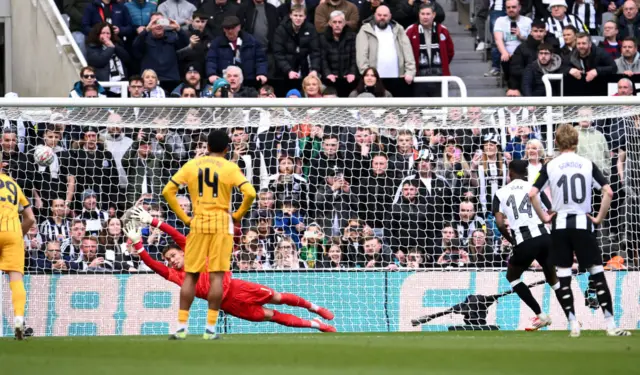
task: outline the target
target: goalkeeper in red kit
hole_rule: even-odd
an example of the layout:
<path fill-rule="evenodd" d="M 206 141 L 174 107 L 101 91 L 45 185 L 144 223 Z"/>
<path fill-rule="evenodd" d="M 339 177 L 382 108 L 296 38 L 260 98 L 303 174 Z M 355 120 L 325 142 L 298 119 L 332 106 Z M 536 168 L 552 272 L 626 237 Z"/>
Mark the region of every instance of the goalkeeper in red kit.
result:
<path fill-rule="evenodd" d="M 313 304 L 294 294 L 277 292 L 270 288 L 259 284 L 232 278 L 232 272 L 226 272 L 223 282 L 223 295 L 221 309 L 230 315 L 244 320 L 257 322 L 268 321 L 291 327 L 304 328 L 313 328 L 323 332 L 337 332 L 334 327 L 323 322 L 318 319 L 306 320 L 290 314 L 281 313 L 276 310 L 264 307 L 265 304 L 287 305 L 305 308 L 327 320 L 331 320 L 335 317 L 331 311 Z M 187 238 L 171 226 L 153 217 L 141 207 L 137 207 L 132 210 L 132 218 L 144 224 L 158 228 L 172 237 L 175 243 L 167 246 L 163 252 L 164 259 L 169 263 L 169 267 L 160 262 L 153 260 L 145 250 L 141 240 L 141 230 L 134 222 L 129 222 L 125 229 L 125 233 L 132 243 L 135 250 L 143 262 L 156 273 L 174 284 L 181 286 L 185 278 L 184 263 L 184 250 Z M 208 277 L 200 277 L 196 285 L 196 297 L 206 300 L 209 289 Z"/>

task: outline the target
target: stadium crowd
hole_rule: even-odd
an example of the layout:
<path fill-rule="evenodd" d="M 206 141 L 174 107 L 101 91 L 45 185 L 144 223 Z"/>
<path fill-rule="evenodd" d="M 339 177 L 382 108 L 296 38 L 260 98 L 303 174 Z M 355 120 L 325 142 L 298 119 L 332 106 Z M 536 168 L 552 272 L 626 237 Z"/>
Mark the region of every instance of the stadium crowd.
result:
<path fill-rule="evenodd" d="M 538 127 L 520 125 L 535 122 L 536 108 L 503 108 L 489 115 L 476 108 L 449 110 L 441 121 L 466 121 L 468 129 L 438 130 L 418 113 L 402 114 L 393 109 L 374 116 L 363 109 L 354 115 L 351 128 L 313 121 L 283 122 L 289 111 L 175 110 L 70 109 L 53 113 L 48 123 L 35 124 L 26 119 L 4 123 L 2 134 L 3 169 L 20 183 L 37 212 L 38 222 L 25 237 L 25 253 L 29 272 L 139 272 L 147 268 L 132 251 L 122 231 L 132 207 L 140 206 L 185 234 L 189 229 L 169 211 L 159 195 L 173 173 L 188 160 L 206 153 L 206 125 L 218 122 L 232 123 L 230 159 L 238 164 L 259 192 L 255 207 L 236 230 L 235 270 L 380 268 L 393 270 L 432 267 L 504 267 L 512 245 L 500 237 L 490 210 L 494 192 L 506 183 L 508 161 L 527 158 L 532 180 L 547 159 L 544 135 Z M 234 2 L 226 0 L 168 0 L 158 5 L 153 1 L 64 0 L 62 8 L 89 64 L 69 93 L 71 97 L 119 96 L 116 88 L 104 89 L 98 82 L 128 81 L 129 97 L 244 97 L 273 98 L 283 86 L 287 97 L 391 96 L 381 79 L 398 78 L 410 85 L 416 76 L 450 75 L 449 63 L 454 56 L 453 41 L 442 23 L 445 14 L 435 1 L 353 2 L 342 0 L 267 2 L 260 0 Z M 635 36 L 640 36 L 640 20 L 635 2 L 596 4 L 553 1 L 548 8 L 533 1 L 534 21 L 524 15 L 532 12 L 514 0 L 495 0 L 488 13 L 496 40 L 492 74 L 500 68 L 508 85 L 507 96 L 543 95 L 541 75 L 558 71 L 587 82 L 600 75 L 640 73 Z M 629 238 L 624 248 L 624 216 L 640 214 L 624 212 L 626 165 L 634 165 L 635 154 L 626 155 L 626 137 L 635 137 L 635 119 L 615 119 L 580 122 L 580 153 L 596 161 L 611 180 L 617 197 L 606 229 L 600 233 L 609 260 L 626 257 L 628 266 L 637 266 L 639 239 Z M 154 228 L 143 228 L 144 244 L 153 258 L 160 259 L 169 238 Z M 55 150 L 55 160 L 48 168 L 34 164 L 31 149 L 41 143 Z M 441 92 L 437 84 L 412 85 L 412 95 L 437 96 Z M 633 95 L 633 82 L 625 78 L 618 83 L 618 95 Z M 92 119 L 103 126 L 70 126 L 70 118 Z M 604 49 L 591 42 L 602 26 L 605 36 Z M 179 197 L 186 212 L 191 212 L 188 196 Z M 616 21 L 602 23 L 606 15 L 620 12 Z M 124 123 L 148 124 L 144 127 L 119 126 Z"/>

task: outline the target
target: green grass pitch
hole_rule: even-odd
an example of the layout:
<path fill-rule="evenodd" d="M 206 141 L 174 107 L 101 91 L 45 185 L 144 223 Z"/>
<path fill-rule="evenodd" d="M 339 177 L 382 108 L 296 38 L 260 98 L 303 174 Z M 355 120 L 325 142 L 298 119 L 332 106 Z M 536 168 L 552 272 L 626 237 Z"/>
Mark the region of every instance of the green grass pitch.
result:
<path fill-rule="evenodd" d="M 582 338 L 570 339 L 565 332 L 467 332 L 368 334 L 293 334 L 267 335 L 226 335 L 222 340 L 207 342 L 196 336 L 191 336 L 185 341 L 168 341 L 165 336 L 36 338 L 21 343 L 7 338 L 0 340 L 0 373 L 4 375 L 31 374 L 91 375 L 112 374 L 118 375 L 167 374 L 172 375 L 189 374 L 259 375 L 272 374 L 283 375 L 384 374 L 397 375 L 404 374 L 481 375 L 510 374 L 560 375 L 579 374 L 636 374 L 640 372 L 640 332 L 631 337 L 605 337 L 603 331 L 583 331 Z"/>

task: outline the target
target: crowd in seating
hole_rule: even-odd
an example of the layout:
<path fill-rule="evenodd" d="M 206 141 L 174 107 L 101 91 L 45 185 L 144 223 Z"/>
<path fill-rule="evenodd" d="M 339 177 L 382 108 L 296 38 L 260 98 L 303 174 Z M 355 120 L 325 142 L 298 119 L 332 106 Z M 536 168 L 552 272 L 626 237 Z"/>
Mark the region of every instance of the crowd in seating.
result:
<path fill-rule="evenodd" d="M 353 126 L 296 123 L 283 126 L 277 119 L 285 109 L 244 114 L 245 122 L 229 129 L 232 143 L 229 159 L 237 163 L 259 192 L 255 206 L 236 232 L 234 270 L 375 268 L 394 269 L 437 267 L 505 267 L 512 245 L 500 237 L 490 210 L 494 192 L 506 183 L 506 165 L 512 159 L 528 159 L 531 179 L 550 155 L 545 155 L 545 136 L 538 127 L 520 125 L 535 122 L 536 108 L 502 108 L 490 115 L 475 107 L 464 113 L 455 107 L 443 115 L 447 121 L 466 121 L 467 129 L 441 130 L 416 113 L 406 115 L 391 109 L 376 117 L 385 127 L 368 120 L 366 110 L 354 115 Z M 106 97 L 120 95 L 116 88 L 103 88 L 98 82 L 128 81 L 128 97 L 241 97 L 276 98 L 274 81 L 291 82 L 285 97 L 339 97 L 338 81 L 354 84 L 347 96 L 388 97 L 392 95 L 382 84 L 383 78 L 397 78 L 414 85 L 414 95 L 439 96 L 439 85 L 412 83 L 415 77 L 451 74 L 448 63 L 454 58 L 454 43 L 442 23 L 444 12 L 435 1 L 366 2 L 289 0 L 282 4 L 257 0 L 236 3 L 228 0 L 169 0 L 158 5 L 151 1 L 65 1 L 62 5 L 89 65 L 80 71 L 80 78 L 68 94 L 72 97 Z M 34 124 L 27 120 L 7 122 L 2 130 L 3 169 L 19 181 L 38 212 L 38 223 L 24 238 L 29 272 L 140 272 L 147 268 L 131 250 L 122 230 L 132 207 L 141 206 L 187 235 L 189 229 L 167 209 L 159 194 L 173 173 L 188 160 L 205 154 L 207 125 L 236 116 L 235 111 L 106 109 L 67 109 L 52 113 L 49 123 Z M 503 19 L 493 10 L 498 61 L 493 67 L 502 69 L 509 88 L 506 96 L 541 95 L 541 75 L 557 71 L 588 81 L 595 76 L 619 72 L 633 76 L 637 67 L 636 31 L 630 20 L 638 18 L 635 2 L 611 5 L 624 9 L 617 22 L 604 22 L 605 48 L 594 45 L 591 38 L 601 27 L 596 17 L 593 32 L 567 24 L 556 16 L 570 8 L 555 0 L 545 21 L 527 21 L 517 0 L 505 0 Z M 623 233 L 623 180 L 626 152 L 624 129 L 627 119 L 578 123 L 588 145 L 581 152 L 602 162 L 617 195 L 606 236 L 610 240 L 606 258 L 624 254 L 630 266 L 638 262 L 637 246 L 619 247 Z M 144 244 L 156 260 L 172 239 L 155 228 L 143 228 Z M 30 151 L 37 144 L 46 144 L 57 153 L 52 165 L 44 167 L 34 165 Z M 104 126 L 69 126 L 70 118 L 101 119 Z M 618 83 L 618 95 L 633 95 L 632 82 L 624 79 Z M 190 212 L 189 197 L 179 197 L 184 210 Z M 148 124 L 144 127 L 118 126 L 127 122 Z M 570 16 L 567 22 L 581 21 L 580 16 Z M 581 3 L 570 7 L 585 13 Z M 391 126 L 402 123 L 407 129 Z"/>

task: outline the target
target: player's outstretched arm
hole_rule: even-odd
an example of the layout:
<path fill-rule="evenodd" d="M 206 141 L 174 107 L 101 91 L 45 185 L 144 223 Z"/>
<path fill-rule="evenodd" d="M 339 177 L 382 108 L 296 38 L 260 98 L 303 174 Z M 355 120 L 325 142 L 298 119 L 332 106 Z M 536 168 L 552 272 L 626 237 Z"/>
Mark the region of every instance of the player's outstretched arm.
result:
<path fill-rule="evenodd" d="M 238 186 L 238 187 L 243 195 L 243 199 L 242 203 L 240 207 L 237 211 L 232 214 L 234 221 L 240 221 L 249 210 L 251 207 L 256 197 L 256 191 L 252 184 L 245 180 L 245 181 Z"/>
<path fill-rule="evenodd" d="M 185 249 L 186 243 L 186 238 L 183 234 L 178 231 L 173 227 L 159 219 L 153 217 L 145 210 L 141 206 L 133 208 L 131 217 L 136 220 L 137 220 L 146 225 L 150 225 L 154 227 L 158 228 L 167 234 L 171 236 L 173 240 L 181 249 Z"/>
<path fill-rule="evenodd" d="M 180 206 L 177 199 L 177 195 L 179 188 L 179 184 L 172 179 L 168 183 L 163 190 L 162 194 L 169 206 L 171 210 L 175 213 L 177 217 L 181 220 L 189 227 L 192 219 L 192 218 L 188 216 Z"/>
<path fill-rule="evenodd" d="M 146 252 L 142 243 L 142 235 L 140 229 L 133 222 L 129 222 L 125 227 L 124 232 L 125 234 L 131 241 L 136 252 L 143 262 L 156 273 L 166 279 L 169 279 L 170 273 L 170 269 L 166 265 L 151 258 L 151 256 Z"/>

